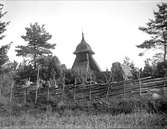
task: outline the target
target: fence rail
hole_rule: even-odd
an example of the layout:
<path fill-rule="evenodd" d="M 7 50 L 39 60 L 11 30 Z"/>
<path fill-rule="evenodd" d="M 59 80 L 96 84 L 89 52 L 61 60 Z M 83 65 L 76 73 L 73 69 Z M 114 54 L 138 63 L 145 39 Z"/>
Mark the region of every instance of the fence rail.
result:
<path fill-rule="evenodd" d="M 79 100 L 84 99 L 91 100 L 99 98 L 115 97 L 120 96 L 118 97 L 123 97 L 135 95 L 142 95 L 142 93 L 155 90 L 156 89 L 160 91 L 162 91 L 163 95 L 166 95 L 167 91 L 167 78 L 155 78 L 153 79 L 149 77 L 145 78 L 141 78 L 140 80 L 130 80 L 118 82 L 102 83 L 104 84 L 98 83 L 100 84 L 91 84 L 87 85 L 83 84 L 77 85 L 64 85 L 64 87 L 58 87 L 42 88 L 37 89 L 35 84 L 29 87 L 14 86 L 12 90 L 12 93 L 13 99 L 22 98 L 22 100 L 26 100 L 22 97 L 28 98 L 26 96 L 28 95 L 37 93 L 37 99 L 44 96 L 51 96 L 56 99 L 58 97 L 62 96 L 62 94 L 67 94 L 72 96 L 74 100 Z M 39 91 L 37 92 L 33 92 L 37 90 Z"/>

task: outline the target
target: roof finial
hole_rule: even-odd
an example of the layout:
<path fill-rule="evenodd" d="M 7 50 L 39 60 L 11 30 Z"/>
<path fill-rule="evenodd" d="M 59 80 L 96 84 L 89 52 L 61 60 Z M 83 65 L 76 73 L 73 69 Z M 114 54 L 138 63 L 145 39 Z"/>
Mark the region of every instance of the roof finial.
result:
<path fill-rule="evenodd" d="M 84 40 L 84 34 L 82 30 L 82 40 Z"/>

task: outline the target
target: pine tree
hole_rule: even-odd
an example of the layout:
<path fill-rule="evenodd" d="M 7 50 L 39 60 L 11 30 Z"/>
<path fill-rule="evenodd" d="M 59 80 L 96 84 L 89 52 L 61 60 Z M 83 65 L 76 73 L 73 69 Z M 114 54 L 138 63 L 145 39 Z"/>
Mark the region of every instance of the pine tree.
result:
<path fill-rule="evenodd" d="M 146 25 L 148 26 L 144 27 L 139 27 L 139 31 L 140 30 L 150 35 L 150 39 L 149 40 L 145 40 L 142 44 L 136 46 L 139 48 L 141 48 L 152 49 L 150 48 L 161 49 L 163 52 L 163 60 L 166 61 L 167 49 L 167 3 L 162 3 L 157 5 L 158 9 L 158 11 L 154 11 L 154 19 L 149 19 L 149 21 Z"/>
<path fill-rule="evenodd" d="M 0 21 L 0 40 L 1 40 L 6 36 L 2 34 L 6 31 L 6 27 L 9 23 L 10 22 Z M 3 9 L 4 5 L 2 4 L 0 4 L 0 19 L 4 17 L 3 16 L 8 12 L 3 12 Z"/>
<path fill-rule="evenodd" d="M 21 45 L 17 46 L 16 47 L 17 56 L 30 57 L 32 63 L 34 67 L 35 70 L 36 68 L 37 63 L 36 65 L 37 58 L 43 55 L 43 56 L 47 56 L 52 54 L 52 51 L 51 53 L 50 49 L 54 49 L 56 44 L 52 44 L 48 43 L 48 40 L 50 40 L 52 36 L 47 32 L 46 31 L 44 25 L 41 26 L 37 23 L 33 24 L 30 24 L 30 27 L 26 27 L 25 29 L 26 31 L 26 35 L 21 36 L 27 43 L 28 41 L 28 45 L 26 46 Z"/>
<path fill-rule="evenodd" d="M 8 58 L 7 53 L 10 47 L 10 44 L 6 45 L 1 46 L 3 45 L 1 45 L 0 50 L 0 69 L 2 65 L 6 63 L 9 59 Z M 6 30 L 6 26 L 10 23 L 8 22 L 7 22 L 0 20 L 0 40 L 1 40 L 5 37 L 4 33 Z M 2 17 L 8 12 L 3 12 L 3 9 L 4 5 L 2 4 L 0 4 L 0 19 L 4 18 Z"/>
<path fill-rule="evenodd" d="M 10 43 L 9 45 L 5 45 L 1 46 L 0 51 L 0 66 L 1 66 L 6 63 L 9 59 L 7 55 L 8 50 L 10 46 Z"/>

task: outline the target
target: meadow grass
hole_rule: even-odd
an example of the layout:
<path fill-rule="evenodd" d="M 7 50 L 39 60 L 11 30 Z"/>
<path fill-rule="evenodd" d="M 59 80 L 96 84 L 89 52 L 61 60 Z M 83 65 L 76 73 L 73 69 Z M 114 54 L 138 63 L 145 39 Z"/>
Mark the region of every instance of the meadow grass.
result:
<path fill-rule="evenodd" d="M 0 128 L 7 129 L 59 129 L 101 129 L 122 128 L 137 128 L 141 129 L 160 128 L 165 128 L 166 122 L 166 117 L 158 114 L 143 112 L 139 112 L 127 114 L 124 114 L 112 115 L 108 113 L 94 113 L 79 111 L 65 110 L 61 115 L 57 112 L 52 113 L 54 112 L 36 113 L 35 114 L 29 113 L 23 113 L 22 115 L 16 116 L 6 116 L 0 117 Z"/>

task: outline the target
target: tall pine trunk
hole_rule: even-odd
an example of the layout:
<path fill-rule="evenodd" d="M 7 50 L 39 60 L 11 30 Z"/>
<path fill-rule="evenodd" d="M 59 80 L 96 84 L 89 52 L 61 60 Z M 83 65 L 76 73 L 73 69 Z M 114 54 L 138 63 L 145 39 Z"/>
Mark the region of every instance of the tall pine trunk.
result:
<path fill-rule="evenodd" d="M 37 55 L 35 53 L 33 57 L 33 63 L 35 71 L 37 67 L 36 59 Z"/>
<path fill-rule="evenodd" d="M 167 51 L 166 52 L 167 46 L 165 41 L 164 48 L 164 54 L 163 61 L 165 62 L 166 61 L 166 57 Z"/>
<path fill-rule="evenodd" d="M 166 61 L 167 49 L 167 44 L 166 35 L 164 33 L 163 31 L 163 33 L 164 45 L 164 54 L 163 61 L 165 62 Z"/>

